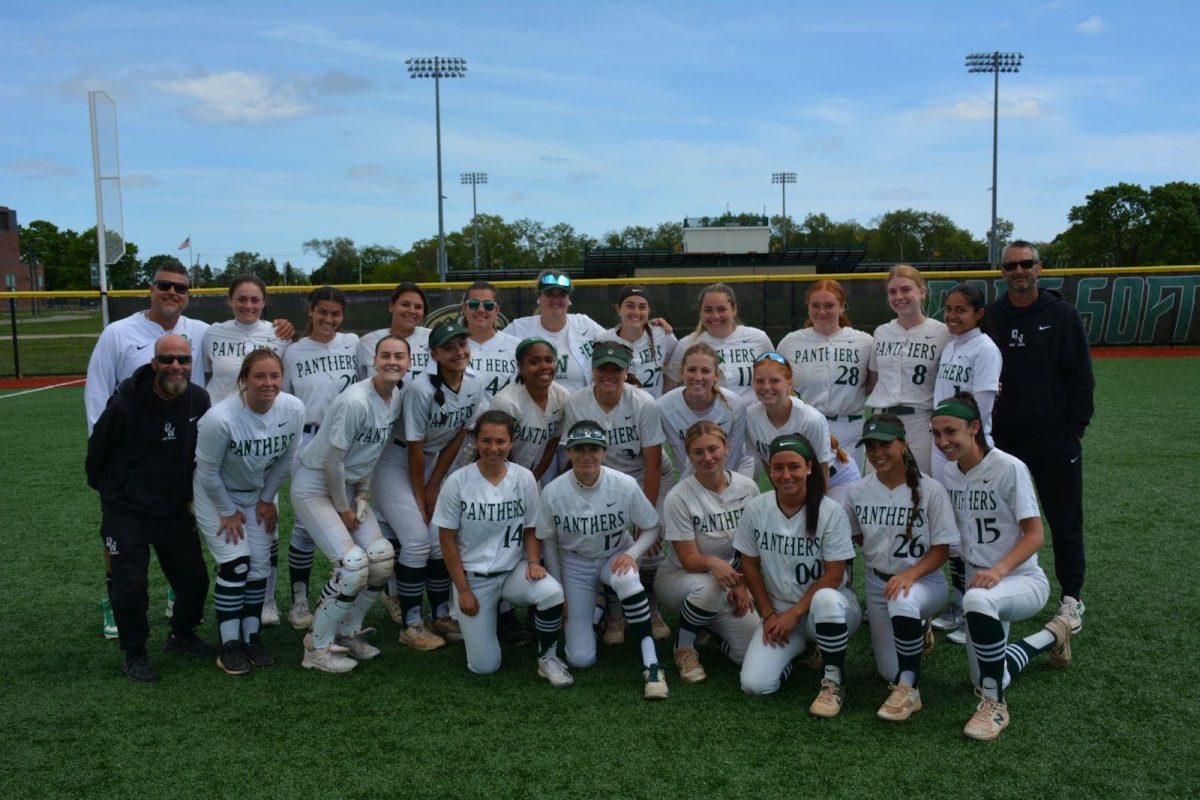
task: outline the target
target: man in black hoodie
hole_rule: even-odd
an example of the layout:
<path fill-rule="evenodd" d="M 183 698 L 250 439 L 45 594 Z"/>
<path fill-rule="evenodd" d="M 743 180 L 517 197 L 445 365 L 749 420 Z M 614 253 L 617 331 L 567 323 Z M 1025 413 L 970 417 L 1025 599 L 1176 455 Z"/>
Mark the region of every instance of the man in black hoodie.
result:
<path fill-rule="evenodd" d="M 88 485 L 100 492 L 102 513 L 101 536 L 112 563 L 111 605 L 117 623 L 121 648 L 125 651 L 123 671 L 133 682 L 155 681 L 156 674 L 145 653 L 150 628 L 147 620 L 149 547 L 153 546 L 160 564 L 177 596 L 165 650 L 198 656 L 215 657 L 216 649 L 195 635 L 208 592 L 208 575 L 189 505 L 192 498 L 192 476 L 196 445 L 197 422 L 211 405 L 205 390 L 189 382 L 193 355 L 186 339 L 171 333 L 156 340 L 153 359 L 120 384 L 93 428 L 88 444 L 86 467 Z"/>
<path fill-rule="evenodd" d="M 1034 245 L 1019 239 L 1005 248 L 1001 266 L 1008 291 L 988 307 L 992 335 L 1003 356 L 1000 393 L 993 408 L 993 436 L 997 447 L 1023 460 L 1030 469 L 1049 525 L 1054 553 L 1055 572 L 1063 593 L 1058 614 L 1068 617 L 1074 633 L 1081 631 L 1084 608 L 1081 598 L 1084 576 L 1082 440 L 1093 413 L 1094 380 L 1088 338 L 1077 309 L 1054 292 L 1037 287 L 1042 265 Z"/>

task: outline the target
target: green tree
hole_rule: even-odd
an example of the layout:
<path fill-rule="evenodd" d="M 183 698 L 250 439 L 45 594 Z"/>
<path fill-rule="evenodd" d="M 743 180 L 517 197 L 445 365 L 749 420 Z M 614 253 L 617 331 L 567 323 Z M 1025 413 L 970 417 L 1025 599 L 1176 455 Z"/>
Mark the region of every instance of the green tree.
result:
<path fill-rule="evenodd" d="M 391 280 L 381 277 L 386 274 L 390 275 L 398 265 L 403 255 L 402 251 L 394 247 L 372 244 L 359 249 L 358 256 L 362 264 L 364 282 L 371 283 L 392 282 Z"/>
<path fill-rule="evenodd" d="M 324 259 L 324 263 L 311 274 L 311 281 L 316 284 L 347 284 L 360 282 L 361 264 L 358 251 L 351 239 L 343 237 L 336 237 L 332 239 L 314 239 L 303 242 L 303 251 L 315 253 Z"/>

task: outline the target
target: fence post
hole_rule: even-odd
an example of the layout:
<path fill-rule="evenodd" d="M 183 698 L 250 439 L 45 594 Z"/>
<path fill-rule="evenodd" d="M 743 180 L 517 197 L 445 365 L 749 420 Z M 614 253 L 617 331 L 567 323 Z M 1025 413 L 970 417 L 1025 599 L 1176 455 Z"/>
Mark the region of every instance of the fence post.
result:
<path fill-rule="evenodd" d="M 10 311 L 10 319 L 12 335 L 12 342 L 14 369 L 14 377 L 21 378 L 21 373 L 19 359 L 19 350 L 17 330 L 16 305 L 16 301 L 15 297 L 10 297 L 9 301 Z"/>

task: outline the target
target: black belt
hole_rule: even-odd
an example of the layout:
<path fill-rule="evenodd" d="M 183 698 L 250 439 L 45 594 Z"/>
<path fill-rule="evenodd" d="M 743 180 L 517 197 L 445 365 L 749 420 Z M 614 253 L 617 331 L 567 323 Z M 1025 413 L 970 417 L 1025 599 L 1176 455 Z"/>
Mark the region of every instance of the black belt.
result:
<path fill-rule="evenodd" d="M 842 415 L 846 420 L 848 422 L 855 422 L 863 419 L 865 415 L 859 414 L 854 415 Z M 831 422 L 836 422 L 840 419 L 839 415 L 825 415 L 826 419 Z"/>
<path fill-rule="evenodd" d="M 871 571 L 875 574 L 876 578 L 877 577 L 885 582 L 890 581 L 894 576 L 890 574 L 883 573 L 873 568 Z"/>
<path fill-rule="evenodd" d="M 897 405 L 883 408 L 875 409 L 875 413 L 887 413 L 897 415 L 904 415 L 916 413 L 917 410 L 913 407 L 908 405 Z"/>
<path fill-rule="evenodd" d="M 393 438 L 393 444 L 403 448 L 407 448 L 408 444 L 407 442 L 402 440 L 398 438 Z"/>
<path fill-rule="evenodd" d="M 492 578 L 509 575 L 509 571 L 505 571 L 488 573 L 467 571 L 466 574 L 471 577 L 480 578 Z"/>
<path fill-rule="evenodd" d="M 303 433 L 308 434 L 314 434 L 318 432 L 320 427 L 320 423 L 310 423 L 303 426 Z"/>
<path fill-rule="evenodd" d="M 967 562 L 969 566 L 973 569 L 977 571 L 985 571 L 991 568 L 971 563 L 972 562 Z"/>

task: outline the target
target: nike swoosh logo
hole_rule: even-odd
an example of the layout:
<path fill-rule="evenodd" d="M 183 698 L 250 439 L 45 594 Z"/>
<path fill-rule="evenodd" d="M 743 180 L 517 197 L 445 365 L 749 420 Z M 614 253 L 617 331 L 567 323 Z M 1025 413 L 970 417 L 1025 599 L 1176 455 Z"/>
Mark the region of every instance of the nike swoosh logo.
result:
<path fill-rule="evenodd" d="M 1069 463 L 1073 463 L 1072 464 L 1077 462 L 1081 456 L 1076 456 L 1075 458 L 1071 459 Z"/>
<path fill-rule="evenodd" d="M 135 349 L 139 351 L 144 349 L 149 346 L 149 344 L 145 344 L 143 345 L 135 347 L 137 348 Z"/>
<path fill-rule="evenodd" d="M 633 419 L 633 415 L 631 414 L 627 414 L 629 415 L 624 415 L 624 420 L 628 421 Z"/>
<path fill-rule="evenodd" d="M 289 423 L 287 422 L 283 422 L 278 424 L 278 427 L 283 427 L 287 425 Z"/>
<path fill-rule="evenodd" d="M 616 505 L 619 501 L 615 501 L 607 503 L 607 507 L 612 507 Z"/>
<path fill-rule="evenodd" d="M 934 338 L 934 335 L 925 335 L 924 337 L 925 339 L 929 339 Z"/>
<path fill-rule="evenodd" d="M 193 422 L 199 418 L 197 417 L 190 417 L 188 420 L 189 424 L 191 422 Z"/>
<path fill-rule="evenodd" d="M 1049 325 L 1044 325 L 1046 326 L 1039 325 L 1038 328 L 1039 331 L 1043 331 L 1051 328 L 1053 326 Z"/>

